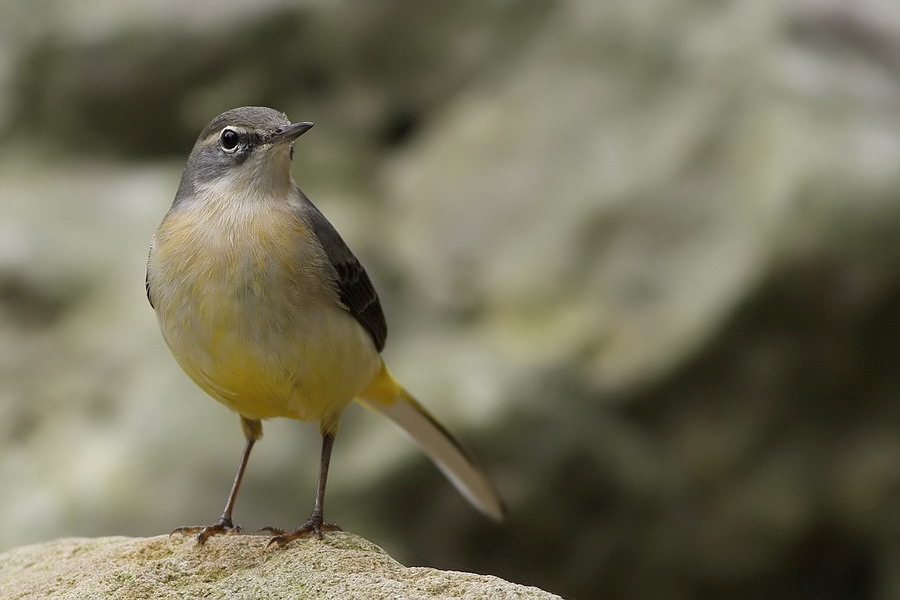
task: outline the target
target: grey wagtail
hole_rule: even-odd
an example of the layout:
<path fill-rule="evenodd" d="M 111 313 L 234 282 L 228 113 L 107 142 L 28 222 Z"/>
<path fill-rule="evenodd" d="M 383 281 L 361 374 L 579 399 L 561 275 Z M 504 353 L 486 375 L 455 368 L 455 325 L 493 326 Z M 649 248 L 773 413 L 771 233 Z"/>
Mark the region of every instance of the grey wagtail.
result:
<path fill-rule="evenodd" d="M 474 506 L 493 519 L 502 520 L 505 508 L 484 473 L 477 468 L 450 434 L 392 377 L 380 355 L 386 341 L 386 323 L 378 297 L 363 267 L 331 224 L 296 185 L 291 172 L 294 141 L 314 125 L 309 122 L 291 123 L 283 113 L 262 106 L 231 109 L 212 120 L 203 130 L 190 153 L 175 199 L 151 241 L 146 277 L 146 291 L 167 344 L 179 365 L 200 388 L 240 416 L 246 443 L 224 510 L 217 523 L 204 527 L 180 527 L 172 533 L 195 534 L 202 545 L 212 535 L 241 532 L 231 516 L 251 450 L 262 435 L 262 419 L 281 417 L 318 423 L 322 439 L 321 459 L 314 508 L 308 520 L 295 530 L 268 529 L 274 537 L 270 543 L 284 544 L 303 536 L 339 528 L 324 521 L 324 498 L 331 453 L 342 413 L 353 399 L 384 415 L 405 430 Z"/>

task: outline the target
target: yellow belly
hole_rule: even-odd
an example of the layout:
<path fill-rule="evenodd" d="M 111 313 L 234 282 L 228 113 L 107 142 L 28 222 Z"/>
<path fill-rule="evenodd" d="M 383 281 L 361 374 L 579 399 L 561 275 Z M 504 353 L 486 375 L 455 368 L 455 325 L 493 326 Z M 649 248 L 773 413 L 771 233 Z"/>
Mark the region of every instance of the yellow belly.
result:
<path fill-rule="evenodd" d="M 281 417 L 320 422 L 326 428 L 334 427 L 341 412 L 375 377 L 382 362 L 366 330 L 338 304 L 335 292 L 321 278 L 323 256 L 318 246 L 309 243 L 309 231 L 282 215 L 240 230 L 229 238 L 211 235 L 202 240 L 188 234 L 197 230 L 184 227 L 195 215 L 167 218 L 156 237 L 148 269 L 150 289 L 163 335 L 176 360 L 193 381 L 211 396 L 242 415 L 254 419 Z"/>
<path fill-rule="evenodd" d="M 375 377 L 379 362 L 371 342 L 358 334 L 365 332 L 351 316 L 336 307 L 317 307 L 306 311 L 307 319 L 284 322 L 255 320 L 252 307 L 236 307 L 218 302 L 217 313 L 231 317 L 209 319 L 173 314 L 174 319 L 163 324 L 164 336 L 176 359 L 188 375 L 210 395 L 243 416 L 259 419 L 282 417 L 321 422 L 334 422 L 348 403 Z M 168 326 L 170 322 L 183 324 L 177 327 Z"/>

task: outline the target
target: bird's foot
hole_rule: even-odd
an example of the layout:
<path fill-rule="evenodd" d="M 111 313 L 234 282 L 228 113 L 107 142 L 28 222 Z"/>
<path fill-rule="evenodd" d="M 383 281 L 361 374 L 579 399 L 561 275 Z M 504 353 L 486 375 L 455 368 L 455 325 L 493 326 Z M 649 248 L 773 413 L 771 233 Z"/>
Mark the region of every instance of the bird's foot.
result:
<path fill-rule="evenodd" d="M 170 534 L 192 535 L 196 534 L 198 543 L 202 546 L 211 536 L 222 535 L 234 535 L 242 533 L 242 528 L 233 524 L 230 519 L 220 518 L 216 523 L 208 526 L 183 526 L 175 529 Z"/>
<path fill-rule="evenodd" d="M 272 527 L 266 527 L 261 530 L 269 533 L 273 536 L 269 541 L 268 546 L 276 545 L 283 546 L 297 539 L 311 535 L 315 535 L 318 539 L 322 539 L 324 532 L 331 531 L 341 531 L 340 527 L 332 523 L 324 523 L 321 515 L 313 514 L 305 523 L 295 530 L 288 530 Z"/>

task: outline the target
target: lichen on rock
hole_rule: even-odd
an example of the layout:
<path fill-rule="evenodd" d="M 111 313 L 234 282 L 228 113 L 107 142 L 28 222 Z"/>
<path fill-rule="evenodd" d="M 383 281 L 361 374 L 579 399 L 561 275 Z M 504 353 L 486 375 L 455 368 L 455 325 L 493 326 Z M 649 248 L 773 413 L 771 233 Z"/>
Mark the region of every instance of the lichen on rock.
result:
<path fill-rule="evenodd" d="M 351 533 L 333 532 L 320 541 L 313 538 L 294 542 L 285 548 L 267 547 L 267 536 L 251 535 L 215 537 L 200 547 L 194 539 L 176 535 L 145 538 L 114 537 L 96 538 L 68 538 L 17 548 L 0 555 L 0 598 L 21 600 L 63 598 L 70 600 L 101 598 L 132 599 L 219 598 L 288 599 L 365 598 L 371 600 L 384 598 L 551 599 L 559 597 L 535 588 L 513 584 L 497 577 L 401 565 L 376 545 Z"/>

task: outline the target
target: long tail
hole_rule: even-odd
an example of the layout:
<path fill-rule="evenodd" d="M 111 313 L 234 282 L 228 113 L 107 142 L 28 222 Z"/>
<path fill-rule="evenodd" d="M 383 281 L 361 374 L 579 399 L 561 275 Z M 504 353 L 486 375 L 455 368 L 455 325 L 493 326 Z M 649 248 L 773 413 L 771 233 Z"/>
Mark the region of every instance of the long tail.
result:
<path fill-rule="evenodd" d="M 440 423 L 435 420 L 392 376 L 386 366 L 382 364 L 381 371 L 370 386 L 359 396 L 358 401 L 368 408 L 386 416 L 408 434 L 426 453 L 469 502 L 490 518 L 499 521 L 505 517 L 505 506 L 486 476 L 472 461 L 458 443 Z"/>

